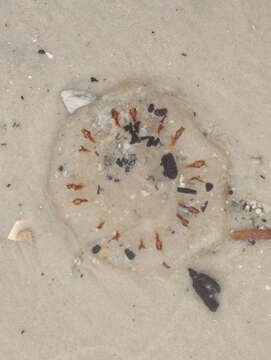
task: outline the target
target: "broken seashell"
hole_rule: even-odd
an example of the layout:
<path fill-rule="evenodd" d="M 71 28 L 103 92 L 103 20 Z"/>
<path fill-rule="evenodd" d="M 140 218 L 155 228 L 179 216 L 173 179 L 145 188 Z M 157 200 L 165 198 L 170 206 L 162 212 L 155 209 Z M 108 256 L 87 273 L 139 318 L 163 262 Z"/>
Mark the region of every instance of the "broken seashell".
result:
<path fill-rule="evenodd" d="M 29 228 L 25 228 L 26 222 L 23 220 L 17 220 L 13 226 L 8 236 L 9 241 L 10 240 L 17 241 L 22 241 L 26 240 L 32 243 L 33 241 L 33 234 L 31 229 Z"/>
<path fill-rule="evenodd" d="M 74 90 L 70 89 L 72 90 L 65 90 L 61 92 L 61 97 L 64 104 L 70 114 L 71 114 L 81 107 L 89 104 L 95 100 L 95 96 L 92 96 L 89 92 L 82 90 Z"/>

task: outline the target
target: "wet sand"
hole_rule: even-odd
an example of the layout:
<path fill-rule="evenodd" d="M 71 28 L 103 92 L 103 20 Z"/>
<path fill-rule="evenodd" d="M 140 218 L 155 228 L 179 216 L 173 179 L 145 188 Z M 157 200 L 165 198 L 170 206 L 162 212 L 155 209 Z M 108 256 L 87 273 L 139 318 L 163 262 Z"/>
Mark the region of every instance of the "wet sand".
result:
<path fill-rule="evenodd" d="M 183 98 L 196 113 L 199 125 L 205 134 L 212 137 L 227 151 L 232 163 L 232 199 L 245 207 L 232 211 L 232 227 L 238 229 L 258 223 L 270 228 L 271 181 L 270 128 L 270 24 L 271 4 L 266 0 L 257 3 L 250 1 L 171 1 L 169 5 L 162 1 L 69 1 L 40 2 L 26 0 L 0 2 L 1 24 L 1 47 L 0 68 L 2 77 L 0 132 L 1 193 L 2 197 L 1 226 L 1 321 L 0 354 L 3 359 L 76 360 L 141 359 L 255 359 L 264 360 L 270 357 L 271 299 L 270 240 L 259 240 L 254 244 L 228 239 L 221 250 L 195 259 L 191 266 L 216 278 L 222 289 L 219 309 L 214 313 L 210 312 L 193 290 L 190 278 L 181 265 L 168 280 L 139 278 L 133 274 L 101 266 L 95 267 L 84 265 L 77 271 L 80 253 L 72 232 L 57 215 L 46 188 L 50 163 L 50 156 L 57 131 L 67 112 L 60 98 L 62 89 L 86 89 L 97 95 L 124 80 L 133 79 L 149 83 Z M 26 219 L 34 234 L 34 243 L 7 240 L 10 230 L 17 219 Z M 245 219 L 241 224 L 237 220 L 244 215 Z"/>

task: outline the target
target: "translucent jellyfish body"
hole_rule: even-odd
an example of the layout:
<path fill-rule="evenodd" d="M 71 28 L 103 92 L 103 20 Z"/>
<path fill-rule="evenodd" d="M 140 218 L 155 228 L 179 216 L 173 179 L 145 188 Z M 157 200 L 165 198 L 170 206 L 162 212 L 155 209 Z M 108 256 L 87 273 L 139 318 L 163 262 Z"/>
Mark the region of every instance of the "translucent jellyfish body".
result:
<path fill-rule="evenodd" d="M 72 229 L 75 239 L 86 258 L 95 263 L 106 264 L 125 270 L 132 269 L 141 273 L 156 274 L 169 271 L 203 251 L 212 249 L 223 241 L 227 224 L 225 213 L 225 190 L 228 178 L 228 162 L 224 153 L 201 133 L 195 121 L 193 112 L 177 97 L 159 91 L 150 86 L 136 82 L 126 82 L 95 99 L 92 103 L 79 109 L 67 117 L 59 131 L 53 152 L 49 182 L 49 190 L 56 208 L 62 219 Z"/>

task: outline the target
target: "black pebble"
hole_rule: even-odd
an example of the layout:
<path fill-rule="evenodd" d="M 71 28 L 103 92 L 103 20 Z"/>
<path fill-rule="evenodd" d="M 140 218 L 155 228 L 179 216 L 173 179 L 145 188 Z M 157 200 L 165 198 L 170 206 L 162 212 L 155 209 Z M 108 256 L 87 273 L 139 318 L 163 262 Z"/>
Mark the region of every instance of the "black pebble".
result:
<path fill-rule="evenodd" d="M 165 116 L 167 114 L 168 110 L 166 108 L 162 108 L 160 109 L 156 109 L 154 112 L 155 115 L 161 117 Z"/>
<path fill-rule="evenodd" d="M 64 168 L 61 164 L 61 167 L 60 165 L 58 169 L 61 173 L 62 172 Z"/>
<path fill-rule="evenodd" d="M 163 155 L 161 159 L 161 164 L 164 168 L 164 173 L 163 171 L 164 176 L 165 176 L 171 179 L 175 179 L 177 176 L 178 172 L 176 162 L 174 157 L 172 153 L 168 153 L 164 155 Z"/>
<path fill-rule="evenodd" d="M 207 201 L 201 206 L 201 210 L 203 213 L 206 209 L 208 205 L 208 201 Z"/>
<path fill-rule="evenodd" d="M 182 53 L 181 55 L 185 57 L 187 56 L 187 53 Z"/>
<path fill-rule="evenodd" d="M 100 81 L 95 78 L 95 77 L 91 77 L 90 80 L 92 82 L 97 82 Z"/>
<path fill-rule="evenodd" d="M 248 242 L 250 245 L 255 245 L 256 244 L 256 240 L 254 239 L 249 239 Z"/>
<path fill-rule="evenodd" d="M 24 96 L 21 96 L 21 100 L 24 100 Z"/>
<path fill-rule="evenodd" d="M 148 112 L 151 113 L 154 111 L 154 105 L 152 104 L 151 103 L 148 107 Z"/>
<path fill-rule="evenodd" d="M 97 244 L 98 245 L 93 246 L 92 251 L 93 254 L 97 254 L 101 249 L 101 246 Z"/>
<path fill-rule="evenodd" d="M 177 189 L 178 192 L 186 194 L 197 194 L 197 191 L 193 189 L 189 188 L 179 187 Z"/>
<path fill-rule="evenodd" d="M 9 188 L 11 185 L 12 184 L 8 184 L 5 186 Z"/>
<path fill-rule="evenodd" d="M 43 55 L 47 53 L 46 52 L 44 49 L 40 49 L 39 51 L 38 49 L 38 53 Z"/>
<path fill-rule="evenodd" d="M 207 182 L 205 185 L 206 191 L 209 192 L 214 188 L 212 187 L 214 187 L 212 183 Z"/>
<path fill-rule="evenodd" d="M 126 255 L 129 260 L 133 260 L 135 257 L 136 256 L 134 252 L 127 248 L 124 250 L 124 251 Z"/>
<path fill-rule="evenodd" d="M 207 275 L 203 273 L 198 273 L 194 270 L 190 268 L 189 267 L 188 271 L 191 278 L 193 282 L 193 287 L 196 292 L 200 297 L 204 303 L 209 309 L 210 311 L 214 312 L 218 309 L 219 305 L 219 303 L 217 300 L 217 296 L 221 291 L 220 285 L 213 279 Z"/>
<path fill-rule="evenodd" d="M 234 192 L 233 191 L 231 188 L 229 188 L 228 193 L 228 195 L 233 195 Z"/>

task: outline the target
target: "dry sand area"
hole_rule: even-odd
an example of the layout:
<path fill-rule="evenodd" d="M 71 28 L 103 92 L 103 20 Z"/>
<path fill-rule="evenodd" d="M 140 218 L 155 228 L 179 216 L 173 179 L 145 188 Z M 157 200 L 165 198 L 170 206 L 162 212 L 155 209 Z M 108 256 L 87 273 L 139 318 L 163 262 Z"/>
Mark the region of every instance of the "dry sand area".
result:
<path fill-rule="evenodd" d="M 23 0 L 0 0 L 0 70 L 1 76 L 0 117 L 1 221 L 0 252 L 0 359 L 7 360 L 178 360 L 265 360 L 271 358 L 271 243 L 269 239 L 271 226 L 271 101 L 271 4 L 269 0 L 201 0 L 61 0 L 49 1 Z M 60 96 L 61 92 L 69 89 L 82 90 L 79 102 L 92 101 L 70 115 Z M 234 231 L 250 230 L 246 233 L 230 233 Z"/>

